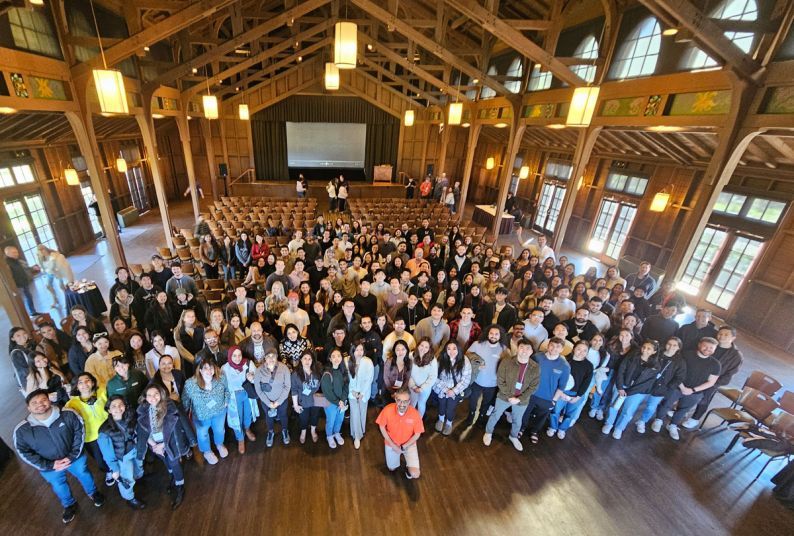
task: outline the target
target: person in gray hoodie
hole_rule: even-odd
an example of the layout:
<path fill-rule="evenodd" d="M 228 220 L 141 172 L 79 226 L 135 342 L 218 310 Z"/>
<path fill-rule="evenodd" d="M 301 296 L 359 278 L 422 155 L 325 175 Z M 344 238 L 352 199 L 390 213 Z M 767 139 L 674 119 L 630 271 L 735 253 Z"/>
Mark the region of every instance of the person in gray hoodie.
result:
<path fill-rule="evenodd" d="M 289 444 L 290 438 L 287 427 L 288 409 L 288 401 L 290 397 L 291 385 L 289 368 L 284 363 L 279 363 L 275 352 L 270 352 L 265 355 L 264 364 L 257 369 L 254 378 L 254 385 L 265 415 L 268 431 L 266 442 L 267 447 L 273 447 L 275 432 L 274 428 L 276 419 L 281 423 L 282 440 L 285 445 Z"/>

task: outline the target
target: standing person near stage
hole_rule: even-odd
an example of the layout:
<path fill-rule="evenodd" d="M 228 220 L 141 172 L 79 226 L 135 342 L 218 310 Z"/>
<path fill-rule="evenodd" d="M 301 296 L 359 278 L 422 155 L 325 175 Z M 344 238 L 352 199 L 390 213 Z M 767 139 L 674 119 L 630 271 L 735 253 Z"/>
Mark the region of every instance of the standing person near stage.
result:
<path fill-rule="evenodd" d="M 329 202 L 329 212 L 333 212 L 337 210 L 337 187 L 336 178 L 330 180 L 326 186 L 326 190 L 328 194 Z"/>
<path fill-rule="evenodd" d="M 405 457 L 407 469 L 405 474 L 407 479 L 416 479 L 420 477 L 420 467 L 418 453 L 417 442 L 424 430 L 422 419 L 417 410 L 410 405 L 410 395 L 407 386 L 403 386 L 393 394 L 395 402 L 386 406 L 381 412 L 376 420 L 385 441 L 385 456 L 388 469 L 393 472 L 400 467 L 401 457 Z"/>

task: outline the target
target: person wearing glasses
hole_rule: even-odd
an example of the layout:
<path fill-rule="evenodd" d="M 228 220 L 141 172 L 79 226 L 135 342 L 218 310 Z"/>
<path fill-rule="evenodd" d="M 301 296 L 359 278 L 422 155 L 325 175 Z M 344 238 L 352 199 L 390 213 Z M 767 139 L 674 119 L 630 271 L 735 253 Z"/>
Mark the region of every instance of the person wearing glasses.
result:
<path fill-rule="evenodd" d="M 410 395 L 408 387 L 404 385 L 396 390 L 393 395 L 394 403 L 387 405 L 380 413 L 376 420 L 385 442 L 385 455 L 387 467 L 392 472 L 396 471 L 401 465 L 401 457 L 405 458 L 407 468 L 405 474 L 407 479 L 418 479 L 420 475 L 420 466 L 418 453 L 417 442 L 424 430 L 422 419 L 417 409 L 410 405 Z"/>

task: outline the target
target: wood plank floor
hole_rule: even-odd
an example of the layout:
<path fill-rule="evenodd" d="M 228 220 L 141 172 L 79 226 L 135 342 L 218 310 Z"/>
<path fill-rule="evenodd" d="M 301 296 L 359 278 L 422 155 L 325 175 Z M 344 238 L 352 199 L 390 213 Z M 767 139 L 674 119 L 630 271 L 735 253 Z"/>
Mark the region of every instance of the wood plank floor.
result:
<path fill-rule="evenodd" d="M 774 463 L 757 482 L 751 482 L 765 460 L 746 456 L 740 447 L 727 457 L 719 457 L 732 435 L 683 433 L 679 443 L 651 432 L 640 437 L 630 428 L 620 442 L 601 434 L 599 424 L 584 416 L 564 441 L 542 437 L 540 444 L 519 454 L 506 441 L 507 429 L 502 422 L 490 448 L 483 447 L 479 427 L 463 437 L 459 428 L 449 439 L 429 431 L 420 441 L 422 479 L 413 482 L 386 472 L 381 438 L 373 425 L 375 410 L 370 410 L 369 429 L 360 451 L 355 451 L 350 441 L 333 453 L 324 442 L 300 446 L 293 432 L 293 445 L 264 448 L 264 422 L 254 425 L 260 439 L 241 457 L 230 442 L 230 457 L 215 466 L 186 465 L 187 487 L 185 503 L 174 513 L 164 492 L 165 472 L 160 464 L 151 466 L 155 473 L 140 485 L 141 494 L 150 506 L 140 513 L 127 509 L 115 489 L 105 490 L 109 499 L 103 508 L 95 509 L 72 480 L 81 508 L 76 520 L 64 530 L 57 500 L 35 470 L 15 459 L 0 475 L 0 535 L 90 534 L 137 535 L 146 533 L 203 535 L 294 534 L 412 534 L 675 535 L 794 535 L 794 511 L 787 510 L 772 497 L 769 479 L 782 465 Z M 738 341 L 745 353 L 746 362 L 736 380 L 740 384 L 751 371 L 759 368 L 779 378 L 790 388 L 794 383 L 793 358 L 741 333 Z M 0 377 L 0 436 L 10 443 L 12 430 L 25 413 L 9 373 Z M 146 230 L 129 241 L 122 235 L 130 262 L 140 261 L 158 243 L 159 215 L 153 211 L 141 220 Z M 84 275 L 108 286 L 114 269 L 102 243 L 86 253 L 102 256 Z M 189 203 L 170 206 L 176 226 L 188 225 Z M 0 346 L 6 347 L 7 320 L 0 317 Z"/>

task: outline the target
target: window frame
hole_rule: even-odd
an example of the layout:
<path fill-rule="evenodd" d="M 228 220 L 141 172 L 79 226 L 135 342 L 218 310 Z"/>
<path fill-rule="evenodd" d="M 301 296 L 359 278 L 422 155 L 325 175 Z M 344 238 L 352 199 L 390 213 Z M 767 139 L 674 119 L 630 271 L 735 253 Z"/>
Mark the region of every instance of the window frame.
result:
<path fill-rule="evenodd" d="M 601 199 L 598 211 L 589 234 L 589 239 L 587 249 L 592 252 L 615 261 L 620 258 L 631 230 L 635 222 L 638 211 L 638 202 L 608 196 Z M 613 211 L 604 218 L 606 207 L 614 207 Z M 630 218 L 625 217 L 627 212 L 632 212 Z M 596 241 L 601 245 L 596 247 Z"/>
<path fill-rule="evenodd" d="M 611 67 L 613 80 L 625 80 L 655 75 L 660 55 L 662 42 L 660 24 L 656 17 L 650 15 L 637 23 L 620 46 Z M 637 49 L 644 40 L 648 41 L 645 50 L 642 54 L 637 55 Z M 639 67 L 638 71 L 634 72 L 633 66 L 638 62 Z M 646 64 L 653 58 L 652 65 L 648 64 L 650 68 L 646 68 Z"/>
<path fill-rule="evenodd" d="M 643 198 L 647 190 L 650 179 L 649 175 L 644 173 L 635 172 L 623 169 L 610 169 L 607 175 L 604 190 L 616 194 L 620 194 L 630 196 L 636 198 Z M 610 182 L 616 176 L 621 176 L 625 178 L 625 182 L 620 187 L 610 186 Z M 640 182 L 643 186 L 641 193 L 635 190 L 631 188 L 632 184 L 636 184 Z"/>

